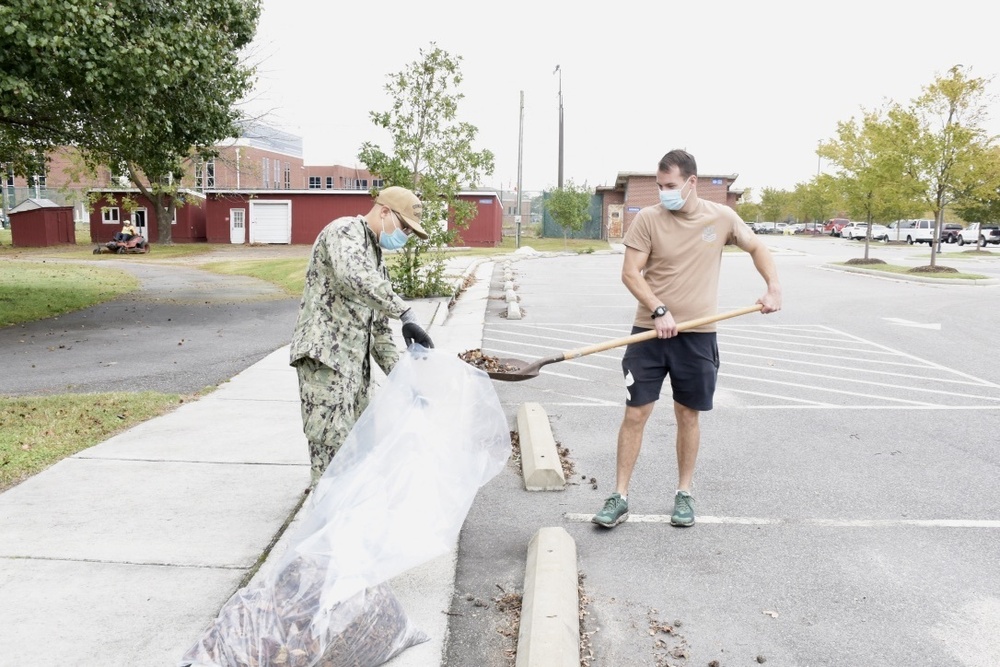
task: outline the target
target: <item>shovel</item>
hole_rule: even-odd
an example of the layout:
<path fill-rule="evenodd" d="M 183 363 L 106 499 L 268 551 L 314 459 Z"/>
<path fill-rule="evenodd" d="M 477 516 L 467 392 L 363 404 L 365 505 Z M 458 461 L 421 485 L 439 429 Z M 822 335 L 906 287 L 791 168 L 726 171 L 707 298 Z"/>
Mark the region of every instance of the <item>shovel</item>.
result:
<path fill-rule="evenodd" d="M 498 365 L 509 370 L 487 371 L 488 375 L 493 379 L 505 381 L 520 381 L 537 377 L 541 368 L 546 365 L 587 355 L 656 338 L 656 330 L 652 329 L 645 332 L 563 352 L 547 358 L 540 359 L 530 363 L 516 359 L 497 359 Z M 678 323 L 676 328 L 679 332 L 761 310 L 762 304 L 756 304 L 752 306 Z"/>

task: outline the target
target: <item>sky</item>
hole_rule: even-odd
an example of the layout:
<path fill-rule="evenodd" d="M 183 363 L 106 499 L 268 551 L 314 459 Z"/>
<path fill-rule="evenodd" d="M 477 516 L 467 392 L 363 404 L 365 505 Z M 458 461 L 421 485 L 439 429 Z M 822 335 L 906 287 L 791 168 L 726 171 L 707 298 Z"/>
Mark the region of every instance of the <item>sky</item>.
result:
<path fill-rule="evenodd" d="M 479 128 L 474 148 L 495 153 L 495 171 L 478 185 L 502 189 L 516 187 L 520 162 L 521 188 L 530 191 L 554 188 L 558 182 L 560 85 L 562 90 L 564 184 L 612 185 L 620 171 L 654 172 L 661 156 L 676 147 L 693 153 L 701 175 L 738 175 L 733 189 L 749 189 L 756 200 L 762 188 L 790 189 L 834 168 L 816 157 L 818 143 L 835 138 L 837 125 L 891 102 L 907 104 L 954 65 L 962 64 L 968 75 L 993 80 L 987 89 L 994 96 L 1000 86 L 1000 51 L 995 47 L 1000 10 L 978 0 L 925 1 L 846 0 L 818 3 L 766 0 L 718 0 L 708 3 L 631 0 L 575 3 L 513 0 L 484 4 L 446 0 L 363 2 L 330 2 L 326 0 L 265 0 L 251 59 L 259 69 L 256 87 L 244 108 L 268 123 L 303 137 L 305 164 L 362 166 L 356 158 L 359 147 L 368 140 L 392 153 L 388 135 L 373 125 L 368 112 L 389 110 L 391 101 L 384 88 L 390 74 L 401 72 L 435 45 L 463 60 L 458 119 Z M 1000 106 L 993 102 L 985 128 L 1000 135 Z"/>

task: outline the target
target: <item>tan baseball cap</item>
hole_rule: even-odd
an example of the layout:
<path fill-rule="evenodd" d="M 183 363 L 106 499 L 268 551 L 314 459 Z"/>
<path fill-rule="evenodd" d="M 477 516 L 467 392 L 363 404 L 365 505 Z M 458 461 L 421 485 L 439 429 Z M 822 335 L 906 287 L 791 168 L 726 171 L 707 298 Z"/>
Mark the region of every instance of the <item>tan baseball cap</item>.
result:
<path fill-rule="evenodd" d="M 387 206 L 400 216 L 419 238 L 426 240 L 428 236 L 421 225 L 422 203 L 416 195 L 408 189 L 397 186 L 389 186 L 380 191 L 375 200 L 377 204 Z"/>

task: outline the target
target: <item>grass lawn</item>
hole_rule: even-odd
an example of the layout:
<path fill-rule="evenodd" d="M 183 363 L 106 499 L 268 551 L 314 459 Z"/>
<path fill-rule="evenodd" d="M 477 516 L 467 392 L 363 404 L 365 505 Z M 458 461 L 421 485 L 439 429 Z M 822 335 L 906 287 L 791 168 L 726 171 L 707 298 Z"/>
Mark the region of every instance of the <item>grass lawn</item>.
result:
<path fill-rule="evenodd" d="M 853 267 L 866 270 L 877 271 L 911 277 L 920 277 L 955 280 L 959 281 L 964 280 L 977 280 L 988 279 L 987 275 L 963 273 L 952 271 L 939 271 L 935 272 L 919 271 L 913 271 L 912 267 L 886 264 L 882 263 L 864 264 L 853 264 L 846 262 L 839 262 L 834 265 Z"/>
<path fill-rule="evenodd" d="M 124 271 L 72 264 L 37 262 L 0 262 L 0 326 L 42 319 L 92 306 L 110 300 L 139 287 L 139 280 Z"/>
<path fill-rule="evenodd" d="M 589 253 L 602 250 L 606 251 L 611 249 L 607 241 L 588 239 L 564 239 L 560 237 L 550 238 L 542 238 L 522 236 L 520 246 L 529 247 L 539 252 L 566 252 Z M 491 248 L 472 248 L 464 250 L 449 251 L 448 255 L 461 256 L 470 256 L 508 254 L 516 250 L 514 236 L 504 236 L 499 247 Z"/>
<path fill-rule="evenodd" d="M 199 268 L 220 274 L 248 276 L 264 280 L 279 286 L 291 295 L 297 296 L 302 294 L 304 287 L 305 274 L 309 259 L 305 258 L 289 258 L 285 259 L 249 260 L 231 260 L 206 263 Z"/>
<path fill-rule="evenodd" d="M 38 473 L 64 458 L 104 441 L 115 434 L 151 418 L 165 413 L 186 401 L 181 395 L 150 392 L 130 393 L 73 394 L 41 397 L 0 397 L 0 492 L 5 490 Z"/>

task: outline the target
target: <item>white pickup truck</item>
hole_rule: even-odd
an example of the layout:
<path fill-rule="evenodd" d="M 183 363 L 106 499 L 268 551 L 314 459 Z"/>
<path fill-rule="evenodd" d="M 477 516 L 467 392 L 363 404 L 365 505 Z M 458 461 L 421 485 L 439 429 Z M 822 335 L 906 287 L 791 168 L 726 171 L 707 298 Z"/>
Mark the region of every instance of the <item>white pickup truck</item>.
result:
<path fill-rule="evenodd" d="M 1000 244 L 1000 223 L 987 223 L 971 222 L 958 234 L 957 243 L 961 246 L 968 244 L 980 244 L 984 246 L 988 243 L 995 244 Z"/>

